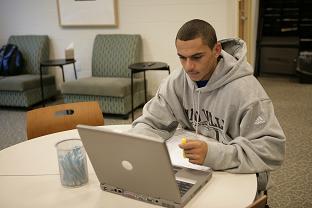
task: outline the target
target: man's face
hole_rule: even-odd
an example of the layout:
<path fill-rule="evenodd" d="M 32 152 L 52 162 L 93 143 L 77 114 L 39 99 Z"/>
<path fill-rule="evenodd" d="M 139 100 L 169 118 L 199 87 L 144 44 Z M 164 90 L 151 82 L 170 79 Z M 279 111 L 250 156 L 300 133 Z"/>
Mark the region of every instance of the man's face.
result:
<path fill-rule="evenodd" d="M 208 45 L 203 43 L 202 39 L 200 37 L 192 40 L 184 41 L 177 39 L 176 42 L 177 53 L 180 59 L 180 61 L 186 73 L 187 73 L 191 80 L 195 81 L 204 80 L 209 80 L 212 74 L 216 67 L 217 63 L 217 59 L 221 52 L 221 46 L 218 42 L 211 51 Z"/>

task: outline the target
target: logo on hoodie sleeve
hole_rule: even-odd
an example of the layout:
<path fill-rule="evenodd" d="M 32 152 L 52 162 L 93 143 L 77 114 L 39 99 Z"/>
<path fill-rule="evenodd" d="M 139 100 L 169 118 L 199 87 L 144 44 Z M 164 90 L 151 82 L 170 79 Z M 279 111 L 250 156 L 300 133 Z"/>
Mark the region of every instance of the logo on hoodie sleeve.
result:
<path fill-rule="evenodd" d="M 258 116 L 254 123 L 255 125 L 259 125 L 265 123 L 266 121 L 260 116 Z"/>

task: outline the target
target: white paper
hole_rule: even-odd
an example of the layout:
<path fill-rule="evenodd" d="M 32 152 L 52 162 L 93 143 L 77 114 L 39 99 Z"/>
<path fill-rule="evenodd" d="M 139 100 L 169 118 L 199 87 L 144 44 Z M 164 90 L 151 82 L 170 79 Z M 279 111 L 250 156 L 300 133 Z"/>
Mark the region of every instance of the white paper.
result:
<path fill-rule="evenodd" d="M 178 146 L 181 142 L 182 138 L 199 139 L 205 141 L 209 139 L 201 135 L 197 135 L 197 138 L 196 138 L 196 134 L 190 131 L 187 131 L 183 129 L 177 129 L 175 133 L 171 138 L 166 141 L 167 146 L 171 160 L 172 164 L 176 166 L 181 166 L 190 168 L 195 169 L 207 171 L 211 169 L 210 167 L 198 165 L 189 162 L 188 159 L 183 157 L 183 150 Z"/>

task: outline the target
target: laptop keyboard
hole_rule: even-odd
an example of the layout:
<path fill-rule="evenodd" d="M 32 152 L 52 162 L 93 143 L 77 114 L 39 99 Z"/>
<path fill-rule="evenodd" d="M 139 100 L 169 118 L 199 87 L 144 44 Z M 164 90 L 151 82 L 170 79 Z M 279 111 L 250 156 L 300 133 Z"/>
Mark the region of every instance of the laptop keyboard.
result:
<path fill-rule="evenodd" d="M 193 185 L 193 184 L 177 180 L 176 181 L 177 182 L 179 189 L 181 198 Z"/>

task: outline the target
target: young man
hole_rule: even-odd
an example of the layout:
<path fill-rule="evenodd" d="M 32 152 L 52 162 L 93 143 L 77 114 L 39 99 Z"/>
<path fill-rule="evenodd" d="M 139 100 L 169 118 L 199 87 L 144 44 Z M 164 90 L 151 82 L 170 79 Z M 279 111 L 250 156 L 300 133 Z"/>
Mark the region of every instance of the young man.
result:
<path fill-rule="evenodd" d="M 133 127 L 131 131 L 161 137 L 166 139 L 172 136 L 178 125 L 186 129 L 193 130 L 218 142 L 204 142 L 195 138 L 187 140 L 186 144 L 181 144 L 180 146 L 191 163 L 209 166 L 215 170 L 223 170 L 234 173 L 258 173 L 258 190 L 266 190 L 268 177 L 267 173 L 280 167 L 284 158 L 285 150 L 285 136 L 274 114 L 272 102 L 258 81 L 253 75 L 253 70 L 246 58 L 246 45 L 241 39 L 228 39 L 218 42 L 214 28 L 208 23 L 202 20 L 194 19 L 184 24 L 177 33 L 175 45 L 184 70 L 175 70 L 161 85 L 156 95 L 144 107 L 142 116 L 133 122 Z"/>

